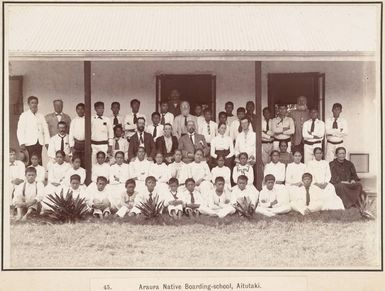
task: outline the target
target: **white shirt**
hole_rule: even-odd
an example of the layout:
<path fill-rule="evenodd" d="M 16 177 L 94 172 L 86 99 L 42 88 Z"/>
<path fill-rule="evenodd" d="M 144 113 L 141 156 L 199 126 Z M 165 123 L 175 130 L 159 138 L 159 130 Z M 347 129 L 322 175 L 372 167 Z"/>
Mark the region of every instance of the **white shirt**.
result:
<path fill-rule="evenodd" d="M 268 123 L 266 122 L 265 118 L 262 117 L 262 136 L 262 140 L 265 141 L 271 141 L 273 140 L 274 132 L 272 130 L 272 119 L 270 119 L 269 118 Z M 267 130 L 267 124 L 269 125 L 269 130 Z"/>
<path fill-rule="evenodd" d="M 120 164 L 122 165 L 115 164 L 111 165 L 109 171 L 109 178 L 110 184 L 125 184 L 125 183 L 129 178 L 129 165 L 125 163 Z"/>
<path fill-rule="evenodd" d="M 300 204 L 304 206 L 306 206 L 306 188 L 304 187 L 299 187 L 297 191 L 295 191 L 291 197 L 291 201 L 295 202 L 296 204 Z M 318 187 L 311 185 L 309 189 L 310 199 L 310 203 L 308 204 L 313 204 L 315 201 L 317 205 L 318 204 L 322 201 L 322 190 Z"/>
<path fill-rule="evenodd" d="M 218 195 L 215 189 L 211 191 L 210 191 L 208 196 L 208 206 L 212 209 L 220 209 L 227 205 L 230 205 L 231 197 L 231 193 L 225 189 L 221 195 Z"/>
<path fill-rule="evenodd" d="M 99 201 L 97 202 L 102 202 L 103 200 L 108 199 L 108 201 L 110 196 L 110 192 L 107 184 L 104 189 L 101 191 L 99 191 L 97 187 L 96 182 L 93 182 L 87 187 L 86 192 L 86 199 L 87 203 L 91 208 L 93 205 L 95 200 Z"/>
<path fill-rule="evenodd" d="M 137 126 L 138 125 L 134 124 L 134 113 L 129 113 L 131 114 L 127 114 L 124 118 L 124 122 L 123 120 L 125 132 L 125 136 L 130 137 L 135 134 L 136 128 L 137 130 Z M 141 117 L 145 119 L 145 120 L 147 124 L 147 120 L 145 115 L 138 112 L 139 113 L 136 113 L 137 118 Z"/>
<path fill-rule="evenodd" d="M 9 180 L 11 181 L 17 178 L 24 180 L 25 180 L 25 164 L 19 160 L 15 160 L 14 163 L 10 163 L 9 170 Z"/>
<path fill-rule="evenodd" d="M 14 203 L 18 201 L 32 202 L 34 200 L 40 201 L 44 198 L 45 194 L 44 186 L 41 182 L 37 182 L 29 183 L 26 181 L 17 186 L 15 189 L 14 195 L 13 202 Z"/>
<path fill-rule="evenodd" d="M 129 167 L 130 165 L 130 170 L 129 168 L 131 178 L 137 178 L 137 180 L 141 181 L 145 181 L 145 180 L 148 175 L 149 169 L 151 162 L 146 159 L 140 161 L 137 157 L 134 161 L 130 162 Z"/>
<path fill-rule="evenodd" d="M 285 116 L 282 121 L 280 117 L 277 117 L 272 120 L 272 130 L 274 133 L 274 137 L 280 140 L 288 139 L 289 138 L 294 134 L 295 130 L 294 120 L 290 117 Z M 284 131 L 283 132 L 283 128 L 290 128 Z"/>
<path fill-rule="evenodd" d="M 164 113 L 160 113 L 161 117 L 161 121 L 162 119 L 162 115 L 164 115 L 165 123 L 165 124 L 168 123 L 172 125 L 173 125 L 174 117 L 174 115 L 172 113 L 168 112 Z"/>
<path fill-rule="evenodd" d="M 235 205 L 236 204 L 238 199 L 243 199 L 243 197 L 249 198 L 251 202 L 251 203 L 255 205 L 256 201 L 257 201 L 259 196 L 259 192 L 254 188 L 250 186 L 245 186 L 247 187 L 243 190 L 242 190 L 237 186 L 239 185 L 235 185 L 232 189 L 231 198 L 231 204 Z"/>
<path fill-rule="evenodd" d="M 232 173 L 233 180 L 236 184 L 239 176 L 244 175 L 248 178 L 248 184 L 250 185 L 254 183 L 254 171 L 252 166 L 248 164 L 244 165 L 238 164 L 233 169 L 233 175 Z"/>
<path fill-rule="evenodd" d="M 188 165 L 181 161 L 181 162 L 178 163 L 174 162 L 168 165 L 170 172 L 171 177 L 176 178 L 178 179 L 179 183 L 180 184 L 184 184 L 186 179 L 189 177 L 189 170 Z"/>
<path fill-rule="evenodd" d="M 228 158 L 234 156 L 234 146 L 233 141 L 230 137 L 226 135 L 221 135 L 219 134 L 211 140 L 210 151 L 210 155 L 214 158 L 216 159 L 217 158 L 217 154 L 214 152 L 217 150 L 228 150 L 231 152 L 225 157 Z"/>
<path fill-rule="evenodd" d="M 146 132 L 150 133 L 153 137 L 154 141 L 159 137 L 163 135 L 163 131 L 164 127 L 163 125 L 159 124 L 157 126 L 156 136 L 153 135 L 155 126 L 153 125 L 155 124 L 152 124 L 147 126 Z"/>
<path fill-rule="evenodd" d="M 113 152 L 113 157 L 115 157 L 116 152 L 121 151 L 124 153 L 124 157 L 127 161 L 128 157 L 128 152 L 129 144 L 126 138 L 122 137 L 118 138 L 114 138 L 113 141 L 113 146 L 112 144 Z M 117 142 L 119 146 L 119 149 L 115 149 L 116 145 Z"/>
<path fill-rule="evenodd" d="M 108 180 L 110 176 L 110 165 L 107 163 L 105 163 L 101 164 L 97 163 L 92 165 L 92 173 L 91 178 L 92 182 L 96 182 L 97 181 L 97 177 L 102 176 L 106 178 Z"/>
<path fill-rule="evenodd" d="M 73 147 L 75 142 L 75 139 L 80 141 L 84 141 L 85 139 L 85 120 L 84 116 L 82 117 L 77 117 L 72 120 L 70 125 L 69 136 L 69 143 L 70 147 Z"/>
<path fill-rule="evenodd" d="M 313 123 L 312 119 L 305 121 L 303 125 L 302 133 L 304 140 L 311 142 L 320 141 L 322 141 L 324 137 L 325 133 L 325 126 L 324 122 L 318 119 L 315 120 L 314 125 L 314 129 L 313 133 L 309 133 L 311 129 L 312 121 Z M 317 136 L 321 138 L 314 138 L 314 136 Z"/>
<path fill-rule="evenodd" d="M 80 167 L 77 169 L 76 170 L 72 167 L 70 168 L 69 168 L 67 172 L 65 177 L 64 184 L 65 185 L 69 187 L 70 185 L 70 179 L 72 175 L 76 175 L 75 174 L 80 176 L 80 184 L 84 184 L 86 176 L 86 172 L 84 168 Z"/>
<path fill-rule="evenodd" d="M 329 183 L 331 179 L 331 173 L 330 169 L 329 162 L 322 160 L 318 161 L 314 159 L 310 161 L 309 161 L 307 165 L 307 172 L 309 172 L 313 177 L 313 183 Z"/>
<path fill-rule="evenodd" d="M 206 201 L 203 198 L 200 192 L 199 192 L 195 190 L 192 193 L 192 194 L 186 189 L 186 191 L 184 191 L 182 197 L 182 201 L 186 204 L 191 204 L 192 202 L 192 197 L 193 195 L 194 200 L 194 204 L 206 205 Z"/>
<path fill-rule="evenodd" d="M 227 116 L 227 123 L 228 127 L 230 127 L 233 121 L 238 120 L 237 116 L 235 115 L 231 116 Z"/>
<path fill-rule="evenodd" d="M 65 186 L 61 187 L 61 189 L 57 192 L 60 193 L 62 189 L 65 196 L 68 192 L 72 192 L 72 196 L 75 200 L 78 196 L 81 200 L 83 198 L 87 198 L 86 192 L 86 188 L 85 185 L 79 185 L 78 189 L 76 189 L 76 190 L 69 186 Z"/>
<path fill-rule="evenodd" d="M 217 134 L 218 128 L 218 126 L 216 122 L 210 120 L 208 124 L 206 120 L 205 120 L 199 124 L 198 133 L 204 135 L 206 142 L 209 143 L 214 139 Z M 210 130 L 210 134 L 209 132 Z"/>
<path fill-rule="evenodd" d="M 36 165 L 38 166 L 34 167 L 35 168 L 37 173 L 36 179 L 34 179 L 38 182 L 42 182 L 43 183 L 45 181 L 46 171 L 44 167 L 40 165 Z M 31 166 L 28 167 L 33 167 L 31 164 Z"/>
<path fill-rule="evenodd" d="M 275 177 L 276 181 L 284 182 L 285 181 L 286 171 L 286 167 L 284 163 L 278 162 L 275 164 L 272 162 L 269 163 L 265 165 L 264 173 L 264 177 L 269 174 L 273 175 Z"/>
<path fill-rule="evenodd" d="M 50 136 L 48 126 L 44 116 L 37 111 L 34 115 L 31 110 L 27 110 L 21 114 L 18 122 L 17 129 L 17 137 L 20 145 L 24 145 L 29 146 L 34 145 L 38 142 L 41 146 L 49 143 Z"/>
<path fill-rule="evenodd" d="M 149 171 L 148 175 L 150 176 L 154 176 L 157 181 L 157 182 L 166 183 L 168 182 L 171 176 L 170 170 L 169 170 L 168 166 L 164 163 L 160 164 L 160 165 L 156 163 L 151 163 L 149 169 Z"/>
<path fill-rule="evenodd" d="M 171 201 L 178 200 L 182 200 L 183 198 L 183 192 L 175 192 L 175 193 L 170 190 L 163 193 L 162 197 L 163 195 L 164 199 L 164 205 L 165 207 L 169 206 L 169 202 Z"/>
<path fill-rule="evenodd" d="M 273 208 L 289 204 L 290 200 L 289 195 L 285 187 L 276 187 L 274 186 L 272 190 L 267 189 L 267 188 L 268 187 L 264 186 L 263 187 L 259 194 L 259 202 L 258 206 L 265 207 L 269 207 L 273 201 L 277 200 L 277 204 L 273 205 Z"/>
<path fill-rule="evenodd" d="M 306 172 L 306 168 L 305 164 L 301 163 L 297 164 L 293 162 L 287 165 L 286 172 L 286 185 L 291 185 L 297 183 L 302 182 L 302 175 Z"/>
<path fill-rule="evenodd" d="M 332 117 L 326 120 L 325 125 L 326 130 L 327 140 L 333 142 L 341 142 L 348 133 L 348 125 L 346 120 L 342 117 L 338 117 L 337 120 L 337 129 L 333 129 L 333 123 L 335 119 L 336 118 Z"/>
<path fill-rule="evenodd" d="M 240 153 L 245 152 L 247 153 L 249 158 L 252 156 L 256 157 L 256 144 L 255 146 L 256 140 L 256 136 L 255 132 L 248 130 L 247 134 L 243 131 L 237 136 L 234 149 L 235 153 L 237 157 Z"/>
<path fill-rule="evenodd" d="M 55 135 L 51 137 L 49 142 L 48 149 L 47 153 L 49 158 L 54 159 L 55 159 L 56 155 L 56 151 L 57 151 L 61 150 L 61 146 L 62 136 L 61 136 L 58 134 Z M 71 151 L 70 150 L 69 139 L 69 135 L 65 134 L 67 135 L 63 136 L 64 144 L 64 152 L 66 155 L 66 156 L 70 155 Z"/>
<path fill-rule="evenodd" d="M 240 121 L 237 119 L 233 121 L 230 126 L 230 137 L 231 137 L 233 141 L 235 141 L 237 137 L 240 133 L 239 132 Z M 253 132 L 253 129 L 251 123 L 249 125 L 249 132 Z"/>
<path fill-rule="evenodd" d="M 65 179 L 67 172 L 71 167 L 69 163 L 65 162 L 60 165 L 57 163 L 51 163 L 48 169 L 48 183 L 63 183 Z"/>
<path fill-rule="evenodd" d="M 123 127 L 124 117 L 120 114 L 119 114 L 115 117 L 117 117 L 118 123 L 119 125 L 120 123 Z M 115 116 L 113 115 L 112 115 L 109 117 L 113 126 L 114 126 L 114 120 Z"/>
<path fill-rule="evenodd" d="M 141 202 L 142 203 L 145 203 L 150 197 L 150 193 L 146 187 L 145 189 L 141 191 L 135 196 L 134 203 L 135 206 L 139 206 Z M 157 196 L 158 198 L 158 202 L 159 204 L 162 200 L 163 202 L 164 197 L 160 197 L 162 196 L 154 189 L 151 194 L 152 194 L 152 199 L 154 200 Z"/>
<path fill-rule="evenodd" d="M 108 117 L 103 116 L 99 117 L 97 116 L 93 116 L 91 120 L 91 140 L 94 141 L 108 141 L 108 144 L 112 146 L 114 134 L 113 133 L 113 129 L 111 121 Z"/>
<path fill-rule="evenodd" d="M 211 177 L 212 183 L 215 183 L 215 179 L 218 177 L 222 177 L 225 179 L 225 183 L 227 184 L 231 184 L 231 179 L 230 181 L 231 173 L 231 169 L 225 166 L 221 167 L 217 166 L 211 169 Z"/>
<path fill-rule="evenodd" d="M 201 124 L 205 123 L 205 119 L 203 115 L 199 116 L 196 116 L 197 124 L 197 125 L 196 129 L 198 130 L 201 126 Z"/>
<path fill-rule="evenodd" d="M 195 182 L 199 180 L 199 179 L 203 179 L 207 181 L 210 181 L 211 179 L 211 175 L 209 167 L 207 163 L 205 162 L 196 163 L 195 161 L 189 164 L 188 163 L 189 168 L 190 176 L 191 177 L 195 180 Z"/>

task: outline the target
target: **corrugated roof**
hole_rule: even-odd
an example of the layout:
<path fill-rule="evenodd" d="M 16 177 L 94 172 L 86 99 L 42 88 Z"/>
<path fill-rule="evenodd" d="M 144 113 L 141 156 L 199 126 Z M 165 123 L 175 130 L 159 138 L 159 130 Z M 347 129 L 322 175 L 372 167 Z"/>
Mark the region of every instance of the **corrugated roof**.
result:
<path fill-rule="evenodd" d="M 374 5 L 363 6 L 313 5 L 196 5 L 36 5 L 24 6 L 11 4 L 7 6 L 7 46 L 10 57 L 49 55 L 77 56 L 110 55 L 173 53 L 179 55 L 187 55 L 192 52 L 209 54 L 221 53 L 225 55 L 231 53 L 238 53 L 252 54 L 256 52 L 275 53 L 326 52 L 356 53 L 372 53 L 376 51 L 378 33 L 377 26 L 378 13 Z"/>

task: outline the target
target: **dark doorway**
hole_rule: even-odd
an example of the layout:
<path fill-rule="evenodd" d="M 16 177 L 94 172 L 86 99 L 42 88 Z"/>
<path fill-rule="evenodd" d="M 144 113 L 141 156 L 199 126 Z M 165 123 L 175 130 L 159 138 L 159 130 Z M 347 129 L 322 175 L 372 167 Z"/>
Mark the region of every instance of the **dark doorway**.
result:
<path fill-rule="evenodd" d="M 159 110 L 159 102 L 168 99 L 172 90 L 177 89 L 181 95 L 181 99 L 189 102 L 191 107 L 191 111 L 193 114 L 193 109 L 196 104 L 207 104 L 213 112 L 213 117 L 216 116 L 215 108 L 216 92 L 216 76 L 209 74 L 196 74 L 180 75 L 167 74 L 163 75 L 158 75 L 156 79 L 156 110 Z"/>
<path fill-rule="evenodd" d="M 325 75 L 317 72 L 312 73 L 276 73 L 268 74 L 268 106 L 273 112 L 277 113 L 276 109 L 278 104 L 287 104 L 289 111 L 293 108 L 296 103 L 297 97 L 302 96 L 306 96 L 308 101 L 308 108 L 317 108 L 320 113 L 320 118 L 324 120 L 324 97 Z"/>
<path fill-rule="evenodd" d="M 9 137 L 10 147 L 15 149 L 19 148 L 16 132 L 17 132 L 17 124 L 20 116 L 23 111 L 23 76 L 13 76 L 9 78 L 9 129 L 10 135 Z"/>

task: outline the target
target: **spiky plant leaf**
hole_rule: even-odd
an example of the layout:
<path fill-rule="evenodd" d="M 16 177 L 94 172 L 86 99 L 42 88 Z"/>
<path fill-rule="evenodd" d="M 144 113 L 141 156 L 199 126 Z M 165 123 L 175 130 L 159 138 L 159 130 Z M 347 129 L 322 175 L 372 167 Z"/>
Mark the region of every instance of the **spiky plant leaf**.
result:
<path fill-rule="evenodd" d="M 159 202 L 159 196 L 157 195 L 153 198 L 148 199 L 144 202 L 140 202 L 140 203 L 141 204 L 136 207 L 141 211 L 141 214 L 147 219 L 151 219 L 156 218 L 161 216 L 163 209 L 164 205 L 164 201 Z"/>
<path fill-rule="evenodd" d="M 51 203 L 44 202 L 50 209 L 46 211 L 48 217 L 57 222 L 66 223 L 74 223 L 84 218 L 84 217 L 87 212 L 87 205 L 84 198 L 76 197 L 74 200 L 72 191 L 68 191 L 64 196 L 63 188 L 58 196 L 58 194 L 51 194 L 46 197 Z"/>
<path fill-rule="evenodd" d="M 254 205 L 252 205 L 252 201 L 247 197 L 244 196 L 242 200 L 237 200 L 237 202 L 235 206 L 235 208 L 240 215 L 248 219 L 252 218 L 254 216 L 256 207 L 257 207 L 258 203 L 258 202 Z"/>

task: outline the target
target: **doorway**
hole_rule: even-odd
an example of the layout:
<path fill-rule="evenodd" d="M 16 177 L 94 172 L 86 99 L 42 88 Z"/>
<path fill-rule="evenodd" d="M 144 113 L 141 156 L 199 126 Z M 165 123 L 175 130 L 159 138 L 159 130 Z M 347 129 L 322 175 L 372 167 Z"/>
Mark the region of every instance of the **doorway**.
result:
<path fill-rule="evenodd" d="M 297 101 L 297 97 L 302 96 L 306 96 L 307 98 L 308 108 L 318 108 L 320 119 L 325 120 L 325 114 L 324 110 L 325 100 L 325 74 L 314 72 L 310 72 L 308 73 L 274 73 L 268 74 L 268 105 L 271 111 L 276 115 L 278 106 L 280 104 L 288 105 L 288 111 L 292 110 Z"/>
<path fill-rule="evenodd" d="M 168 100 L 172 90 L 177 89 L 181 96 L 181 101 L 188 101 L 190 105 L 192 115 L 196 104 L 207 104 L 212 111 L 213 115 L 213 119 L 216 115 L 216 76 L 209 74 L 186 74 L 182 75 L 174 74 L 163 74 L 156 77 L 156 111 L 159 111 L 159 105 L 161 101 Z"/>
<path fill-rule="evenodd" d="M 23 76 L 10 76 L 9 79 L 9 127 L 10 133 L 9 137 L 10 147 L 16 150 L 19 148 L 19 145 L 16 133 L 17 131 L 17 127 L 18 121 L 20 116 L 23 111 Z"/>

